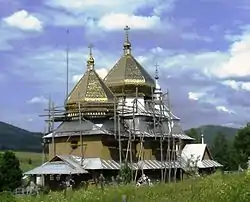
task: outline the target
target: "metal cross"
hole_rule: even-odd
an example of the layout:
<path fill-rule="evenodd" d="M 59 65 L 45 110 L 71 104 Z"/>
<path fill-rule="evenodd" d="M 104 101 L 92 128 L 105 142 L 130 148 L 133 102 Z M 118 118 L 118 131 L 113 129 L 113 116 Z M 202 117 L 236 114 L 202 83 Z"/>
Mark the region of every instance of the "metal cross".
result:
<path fill-rule="evenodd" d="M 158 73 L 158 68 L 159 66 L 157 62 L 155 65 L 156 69 L 155 70 L 155 78 L 158 79 L 159 78 Z"/>
<path fill-rule="evenodd" d="M 92 44 L 89 44 L 88 49 L 89 47 L 90 55 L 91 56 L 92 56 L 92 52 L 93 46 Z"/>
<path fill-rule="evenodd" d="M 126 41 L 128 41 L 128 37 L 130 28 L 127 24 L 124 29 L 125 31 L 126 37 Z"/>

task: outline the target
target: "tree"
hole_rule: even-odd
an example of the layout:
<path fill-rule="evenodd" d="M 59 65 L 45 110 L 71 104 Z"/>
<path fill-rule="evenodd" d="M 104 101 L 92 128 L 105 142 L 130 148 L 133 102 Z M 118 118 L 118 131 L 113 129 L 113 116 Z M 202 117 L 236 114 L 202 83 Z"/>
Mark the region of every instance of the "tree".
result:
<path fill-rule="evenodd" d="M 250 157 L 250 124 L 248 123 L 245 127 L 240 129 L 235 137 L 234 142 L 234 146 L 237 153 L 238 164 L 240 164 L 243 168 L 247 168 L 247 165 L 248 157 Z"/>
<path fill-rule="evenodd" d="M 212 147 L 211 151 L 214 159 L 220 163 L 223 164 L 223 169 L 226 170 L 234 170 L 237 168 L 237 164 L 235 155 L 235 151 L 232 143 L 228 141 L 223 133 L 219 132 L 218 132 L 215 137 Z"/>
<path fill-rule="evenodd" d="M 198 131 L 196 130 L 198 129 L 192 128 L 189 130 L 188 130 L 186 134 L 190 137 L 194 138 L 195 139 L 195 143 L 200 143 L 200 139 L 201 139 Z"/>
<path fill-rule="evenodd" d="M 20 165 L 19 161 L 16 157 L 14 153 L 9 151 L 7 151 L 0 155 L 0 191 L 13 191 L 13 190 L 21 185 L 22 175 L 22 170 L 20 169 Z"/>

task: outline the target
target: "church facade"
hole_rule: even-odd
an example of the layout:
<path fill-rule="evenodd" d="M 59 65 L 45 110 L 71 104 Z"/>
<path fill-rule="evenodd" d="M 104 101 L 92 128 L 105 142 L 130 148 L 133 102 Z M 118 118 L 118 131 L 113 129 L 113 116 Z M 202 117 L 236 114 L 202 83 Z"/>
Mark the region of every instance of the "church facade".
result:
<path fill-rule="evenodd" d="M 194 146 L 190 146 L 194 139 L 186 135 L 182 129 L 179 118 L 173 114 L 166 102 L 165 98 L 168 98 L 168 93 L 162 92 L 159 82 L 158 71 L 156 66 L 156 73 L 154 78 L 146 71 L 133 55 L 132 48 L 128 33 L 129 27 L 125 27 L 125 40 L 123 46 L 123 55 L 111 69 L 104 79 L 100 78 L 95 69 L 95 60 L 90 45 L 89 59 L 88 57 L 86 72 L 72 90 L 65 103 L 64 110 L 55 114 L 53 121 L 61 123 L 58 127 L 42 138 L 49 149 L 48 160 L 45 164 L 26 173 L 28 175 L 52 175 L 57 174 L 63 175 L 75 173 L 81 174 L 101 172 L 108 175 L 116 175 L 125 162 L 135 173 L 135 180 L 139 172 L 148 174 L 165 181 L 173 179 L 181 178 L 181 172 L 185 172 L 185 169 L 189 160 L 186 156 L 191 155 L 192 151 L 198 148 Z M 203 156 L 196 160 L 201 162 L 206 160 L 206 164 L 200 163 L 203 167 L 200 169 L 211 169 L 223 166 L 214 161 L 206 146 L 202 142 Z M 53 164 L 60 162 L 57 166 L 58 172 L 53 166 Z M 197 150 L 192 152 L 196 154 Z"/>

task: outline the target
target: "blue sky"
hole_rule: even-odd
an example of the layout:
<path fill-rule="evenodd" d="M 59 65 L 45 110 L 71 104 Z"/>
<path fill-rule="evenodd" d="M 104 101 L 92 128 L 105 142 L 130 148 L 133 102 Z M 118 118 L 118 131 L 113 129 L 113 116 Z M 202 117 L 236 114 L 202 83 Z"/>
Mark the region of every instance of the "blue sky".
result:
<path fill-rule="evenodd" d="M 234 0 L 112 0 L 107 1 L 99 0 L 14 0 L 10 1 L 0 0 L 0 90 L 1 94 L 0 105 L 0 120 L 34 131 L 42 131 L 44 127 L 44 120 L 37 115 L 42 114 L 50 95 L 57 106 L 62 106 L 65 97 L 66 75 L 65 51 L 67 40 L 70 48 L 69 62 L 70 72 L 70 86 L 72 87 L 86 69 L 87 47 L 90 42 L 94 45 L 94 54 L 97 72 L 103 77 L 112 67 L 122 54 L 122 43 L 124 39 L 124 25 L 131 26 L 130 37 L 133 48 L 133 54 L 152 75 L 154 74 L 154 64 L 159 63 L 160 81 L 163 89 L 169 89 L 173 111 L 180 117 L 184 128 L 187 128 L 204 124 L 217 124 L 240 127 L 249 120 L 250 108 L 249 94 L 250 90 L 250 6 L 249 0 L 238 0 L 236 5 Z M 69 28 L 69 35 L 65 33 Z"/>

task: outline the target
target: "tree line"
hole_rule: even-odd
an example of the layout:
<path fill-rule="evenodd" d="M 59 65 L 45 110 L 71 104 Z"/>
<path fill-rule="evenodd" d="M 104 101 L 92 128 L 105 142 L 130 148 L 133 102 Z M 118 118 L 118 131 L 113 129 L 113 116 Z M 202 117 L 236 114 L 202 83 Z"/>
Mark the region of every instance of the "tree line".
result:
<path fill-rule="evenodd" d="M 239 169 L 239 167 L 246 169 L 247 167 L 248 158 L 250 157 L 250 123 L 249 123 L 244 127 L 239 129 L 237 133 L 233 139 L 231 140 L 227 138 L 227 134 L 225 134 L 222 132 L 218 132 L 215 137 L 212 144 L 208 146 L 212 154 L 214 160 L 218 161 L 219 163 L 223 164 L 223 170 L 228 171 L 234 171 Z M 197 129 L 192 128 L 186 133 L 191 137 L 192 137 L 196 140 L 196 144 L 201 142 L 200 131 Z"/>

